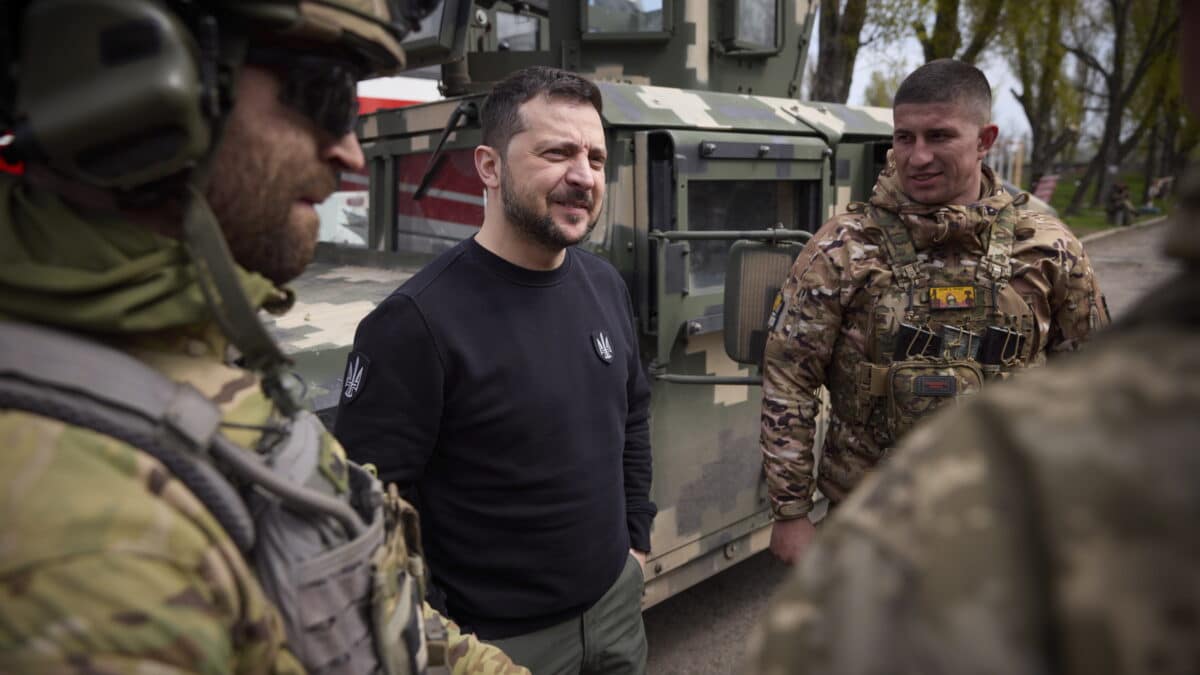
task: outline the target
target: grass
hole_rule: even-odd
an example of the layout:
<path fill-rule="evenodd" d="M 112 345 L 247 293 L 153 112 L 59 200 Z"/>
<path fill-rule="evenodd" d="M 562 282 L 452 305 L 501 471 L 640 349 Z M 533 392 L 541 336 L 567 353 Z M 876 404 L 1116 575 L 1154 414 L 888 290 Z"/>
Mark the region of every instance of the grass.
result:
<path fill-rule="evenodd" d="M 1116 227 L 1108 222 L 1106 211 L 1103 204 L 1097 207 L 1088 207 L 1089 199 L 1085 199 L 1078 214 L 1071 216 L 1064 215 L 1068 206 L 1077 189 L 1076 180 L 1082 176 L 1082 171 L 1075 173 L 1066 173 L 1060 179 L 1050 203 L 1058 210 L 1060 217 L 1078 237 Z M 1131 200 L 1135 205 L 1139 204 L 1143 192 L 1144 180 L 1139 172 L 1122 174 L 1118 177 L 1129 187 Z M 1140 214 L 1135 217 L 1135 223 L 1158 216 Z M 1162 200 L 1156 200 L 1155 205 L 1161 208 L 1170 207 Z"/>

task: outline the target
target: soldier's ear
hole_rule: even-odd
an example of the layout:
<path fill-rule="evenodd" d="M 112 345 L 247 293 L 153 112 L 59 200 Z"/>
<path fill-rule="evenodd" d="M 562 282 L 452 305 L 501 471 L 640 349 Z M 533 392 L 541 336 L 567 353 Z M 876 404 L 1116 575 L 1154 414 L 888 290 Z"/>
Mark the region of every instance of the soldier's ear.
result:
<path fill-rule="evenodd" d="M 998 126 L 994 124 L 986 124 L 980 128 L 978 140 L 978 152 L 981 159 L 987 153 L 998 138 Z"/>
<path fill-rule="evenodd" d="M 486 187 L 490 189 L 499 189 L 503 167 L 500 154 L 496 149 L 486 145 L 481 145 L 476 147 L 474 154 L 474 160 L 478 175 Z"/>

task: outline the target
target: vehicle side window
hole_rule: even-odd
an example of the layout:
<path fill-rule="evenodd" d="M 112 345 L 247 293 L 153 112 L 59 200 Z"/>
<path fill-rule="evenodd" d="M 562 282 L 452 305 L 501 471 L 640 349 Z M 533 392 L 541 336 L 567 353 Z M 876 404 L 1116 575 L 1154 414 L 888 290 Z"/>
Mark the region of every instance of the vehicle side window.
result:
<path fill-rule="evenodd" d="M 627 33 L 660 32 L 664 30 L 663 13 L 663 0 L 632 0 L 628 2 L 621 0 L 587 0 L 587 18 L 586 33 Z"/>
<path fill-rule="evenodd" d="M 499 49 L 503 51 L 538 51 L 540 39 L 540 24 L 536 17 L 525 16 L 501 11 L 497 11 L 495 15 L 497 38 L 499 42 Z"/>
<path fill-rule="evenodd" d="M 788 229 L 806 229 L 805 217 L 812 209 L 812 200 L 819 200 L 819 181 L 782 180 L 778 181 L 694 180 L 688 183 L 688 231 L 763 230 L 781 225 Z M 730 241 L 691 241 L 689 263 L 693 289 L 723 285 Z"/>

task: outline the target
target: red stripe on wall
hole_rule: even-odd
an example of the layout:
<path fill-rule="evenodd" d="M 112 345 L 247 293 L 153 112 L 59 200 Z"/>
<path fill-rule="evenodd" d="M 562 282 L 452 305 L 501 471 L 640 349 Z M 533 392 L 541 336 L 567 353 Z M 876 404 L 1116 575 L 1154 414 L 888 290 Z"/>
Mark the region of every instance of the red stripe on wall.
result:
<path fill-rule="evenodd" d="M 375 112 L 379 110 L 399 108 L 413 105 L 421 101 L 411 100 L 389 99 L 366 97 L 358 96 L 359 106 L 359 113 L 364 115 Z"/>

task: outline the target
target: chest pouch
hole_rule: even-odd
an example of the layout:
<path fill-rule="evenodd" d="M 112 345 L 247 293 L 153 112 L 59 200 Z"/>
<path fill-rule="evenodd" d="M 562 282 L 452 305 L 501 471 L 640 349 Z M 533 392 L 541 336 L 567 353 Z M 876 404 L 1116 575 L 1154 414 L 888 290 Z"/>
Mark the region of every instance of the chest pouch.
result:
<path fill-rule="evenodd" d="M 885 382 L 886 406 L 888 429 L 893 439 L 898 439 L 908 431 L 922 418 L 965 397 L 978 393 L 983 386 L 983 375 L 978 363 L 966 360 L 910 360 L 892 363 L 886 370 Z"/>

